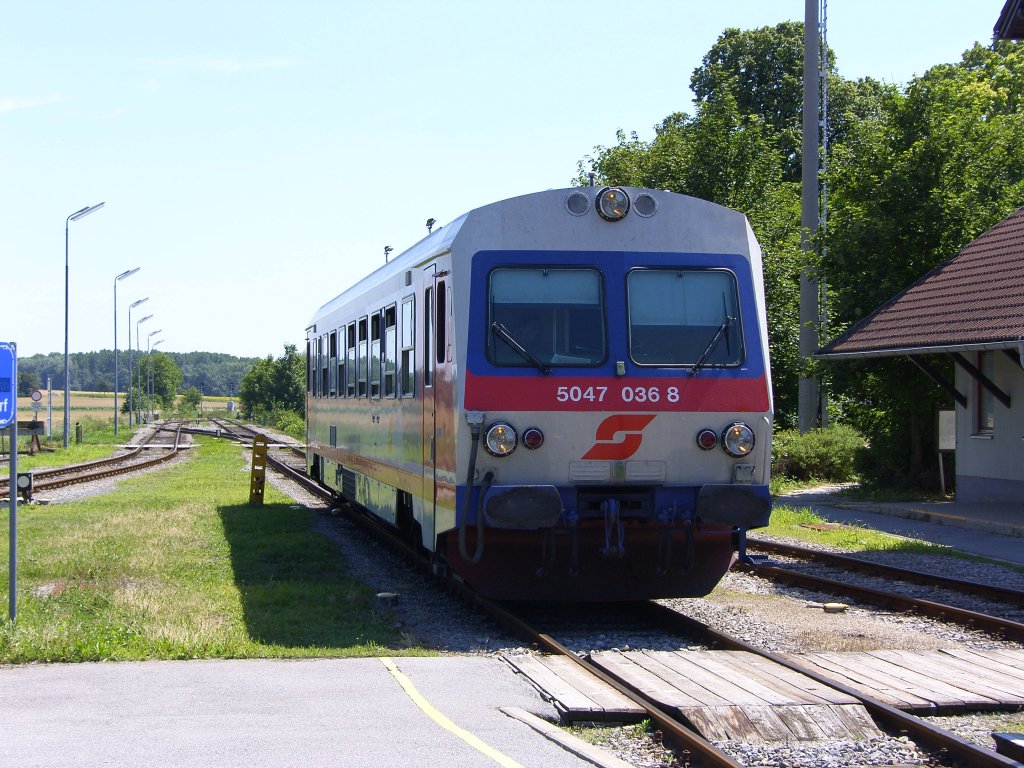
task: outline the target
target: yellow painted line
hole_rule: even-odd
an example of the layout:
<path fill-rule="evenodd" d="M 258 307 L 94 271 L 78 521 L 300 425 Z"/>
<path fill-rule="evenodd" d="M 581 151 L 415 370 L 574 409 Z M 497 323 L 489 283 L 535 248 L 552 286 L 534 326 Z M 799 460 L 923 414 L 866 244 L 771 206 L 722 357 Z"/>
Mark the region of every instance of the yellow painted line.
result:
<path fill-rule="evenodd" d="M 474 735 L 458 726 L 435 708 L 422 696 L 408 677 L 398 669 L 392 659 L 384 657 L 380 660 L 411 699 L 423 712 L 438 724 L 456 736 L 475 749 L 505 768 L 523 768 L 519 763 L 494 749 Z"/>

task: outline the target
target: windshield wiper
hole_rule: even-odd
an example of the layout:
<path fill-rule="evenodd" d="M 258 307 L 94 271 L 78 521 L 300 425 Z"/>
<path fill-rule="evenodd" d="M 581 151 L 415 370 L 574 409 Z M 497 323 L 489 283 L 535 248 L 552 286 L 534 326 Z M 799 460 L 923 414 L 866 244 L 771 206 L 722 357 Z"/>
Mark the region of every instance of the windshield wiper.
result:
<path fill-rule="evenodd" d="M 735 319 L 726 314 L 723 321 L 694 365 L 689 374 L 691 376 L 696 376 L 704 365 L 707 359 L 716 347 L 722 337 L 725 333 L 729 326 Z"/>
<path fill-rule="evenodd" d="M 545 365 L 539 358 L 523 346 L 508 330 L 503 324 L 496 321 L 491 324 L 492 332 L 500 338 L 515 351 L 539 370 L 542 374 L 546 375 L 550 374 L 550 368 Z"/>

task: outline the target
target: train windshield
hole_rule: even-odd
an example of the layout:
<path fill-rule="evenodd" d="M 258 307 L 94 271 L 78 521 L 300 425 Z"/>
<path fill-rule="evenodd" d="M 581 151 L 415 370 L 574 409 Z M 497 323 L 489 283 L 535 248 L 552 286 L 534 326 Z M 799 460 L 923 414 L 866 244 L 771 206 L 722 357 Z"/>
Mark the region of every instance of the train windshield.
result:
<path fill-rule="evenodd" d="M 672 269 L 638 269 L 629 273 L 627 280 L 629 311 L 630 356 L 635 363 L 642 365 L 715 367 L 739 365 L 743 359 L 743 353 L 736 280 L 732 272 L 721 270 Z"/>
<path fill-rule="evenodd" d="M 591 269 L 521 267 L 505 267 L 494 270 L 490 275 L 487 355 L 492 363 L 502 366 L 533 366 L 545 371 L 550 366 L 594 366 L 602 364 L 607 358 L 602 284 L 599 272 Z"/>

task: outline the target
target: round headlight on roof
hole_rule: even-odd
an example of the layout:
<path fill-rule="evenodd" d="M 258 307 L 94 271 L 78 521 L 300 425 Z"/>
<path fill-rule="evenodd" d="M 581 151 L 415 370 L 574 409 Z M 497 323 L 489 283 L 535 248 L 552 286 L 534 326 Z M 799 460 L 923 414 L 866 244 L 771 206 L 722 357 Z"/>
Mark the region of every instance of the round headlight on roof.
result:
<path fill-rule="evenodd" d="M 597 199 L 597 210 L 601 217 L 609 221 L 618 221 L 626 216 L 630 208 L 630 200 L 625 191 L 617 187 L 606 187 L 599 192 Z"/>
<path fill-rule="evenodd" d="M 723 432 L 721 441 L 723 449 L 732 457 L 741 458 L 750 454 L 755 444 L 755 437 L 751 428 L 742 422 L 736 422 L 726 427 Z"/>
<path fill-rule="evenodd" d="M 484 446 L 492 456 L 501 457 L 511 454 L 515 449 L 518 443 L 518 436 L 516 430 L 508 423 L 499 421 L 492 424 L 486 428 Z"/>

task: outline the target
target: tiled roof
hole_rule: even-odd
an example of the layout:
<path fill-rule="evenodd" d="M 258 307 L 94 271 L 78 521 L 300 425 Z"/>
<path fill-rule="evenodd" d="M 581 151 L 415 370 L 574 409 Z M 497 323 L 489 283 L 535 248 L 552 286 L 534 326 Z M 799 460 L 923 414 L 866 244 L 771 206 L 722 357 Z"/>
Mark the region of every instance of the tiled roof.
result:
<path fill-rule="evenodd" d="M 950 259 L 944 262 L 816 353 L 817 357 L 875 356 L 946 350 L 973 345 L 1014 346 L 1024 337 L 1024 207 L 978 237 Z"/>

